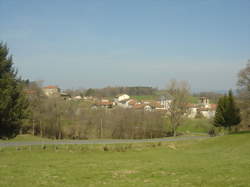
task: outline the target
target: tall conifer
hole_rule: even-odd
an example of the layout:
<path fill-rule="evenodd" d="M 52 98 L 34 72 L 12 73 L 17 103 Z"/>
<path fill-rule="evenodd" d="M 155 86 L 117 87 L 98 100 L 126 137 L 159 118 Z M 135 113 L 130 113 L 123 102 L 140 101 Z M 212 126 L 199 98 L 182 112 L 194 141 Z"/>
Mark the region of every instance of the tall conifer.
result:
<path fill-rule="evenodd" d="M 18 80 L 16 71 L 13 67 L 12 57 L 8 55 L 8 49 L 6 44 L 0 43 L 0 138 L 10 138 L 16 136 L 21 126 L 21 122 L 24 117 L 25 119 L 26 109 L 28 104 L 23 94 L 22 86 L 22 82 L 19 78 Z"/>
<path fill-rule="evenodd" d="M 230 127 L 238 124 L 239 124 L 241 120 L 240 113 L 240 111 L 238 107 L 237 107 L 235 102 L 234 99 L 232 91 L 230 90 L 228 94 L 227 101 L 227 107 L 225 113 L 227 123 L 226 126 L 227 127 L 232 128 Z"/>
<path fill-rule="evenodd" d="M 217 108 L 216 113 L 214 119 L 214 125 L 218 127 L 223 127 L 231 129 L 231 127 L 240 123 L 241 119 L 240 115 L 240 111 L 235 102 L 234 99 L 232 91 L 230 90 L 228 94 L 223 97 L 219 99 Z"/>

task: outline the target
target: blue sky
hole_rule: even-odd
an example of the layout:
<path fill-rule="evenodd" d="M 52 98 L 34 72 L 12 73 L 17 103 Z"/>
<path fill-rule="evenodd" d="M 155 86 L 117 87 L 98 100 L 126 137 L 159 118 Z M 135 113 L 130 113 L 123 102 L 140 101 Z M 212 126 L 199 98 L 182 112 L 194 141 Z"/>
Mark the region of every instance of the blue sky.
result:
<path fill-rule="evenodd" d="M 58 85 L 62 88 L 80 88 L 114 86 L 150 86 L 164 88 L 170 79 L 187 80 L 194 91 L 219 90 L 226 90 L 235 87 L 238 71 L 243 68 L 250 57 L 250 0 L 244 0 L 124 0 L 85 0 L 41 0 L 9 0 L 0 0 L 0 40 L 7 42 L 14 59 L 14 63 L 22 77 L 32 80 L 44 80 L 44 84 Z"/>

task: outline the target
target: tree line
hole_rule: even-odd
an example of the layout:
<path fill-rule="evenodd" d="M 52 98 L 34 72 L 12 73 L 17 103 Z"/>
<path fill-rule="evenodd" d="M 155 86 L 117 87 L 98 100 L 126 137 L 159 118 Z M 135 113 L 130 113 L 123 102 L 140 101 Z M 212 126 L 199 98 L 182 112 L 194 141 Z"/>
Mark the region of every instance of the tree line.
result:
<path fill-rule="evenodd" d="M 166 136 L 168 131 L 165 127 L 164 119 L 164 114 L 157 112 L 145 112 L 140 110 L 136 111 L 129 109 L 124 109 L 120 108 L 110 109 L 105 108 L 91 109 L 91 103 L 70 100 L 71 101 L 56 97 L 49 98 L 43 95 L 39 87 L 36 87 L 37 91 L 33 94 L 29 95 L 29 103 L 30 101 L 29 109 L 31 112 L 29 117 L 21 128 L 23 133 L 31 133 L 34 135 L 56 139 L 61 139 L 65 138 L 72 139 L 106 138 L 149 138 L 153 138 Z"/>
<path fill-rule="evenodd" d="M 176 135 L 177 129 L 183 122 L 187 115 L 188 109 L 187 104 L 190 93 L 189 85 L 186 82 L 170 81 L 166 91 L 172 96 L 172 101 L 167 112 L 148 112 L 117 108 L 112 110 L 102 109 L 94 110 L 90 108 L 88 103 L 84 102 L 66 101 L 59 98 L 49 98 L 44 95 L 40 85 L 33 82 L 25 81 L 17 76 L 17 72 L 13 65 L 12 57 L 8 54 L 9 52 L 6 44 L 0 43 L 0 139 L 15 137 L 19 133 L 30 133 L 44 137 L 54 138 L 58 139 L 65 138 L 78 138 L 82 139 L 95 138 L 149 138 L 162 137 L 168 135 Z M 218 105 L 214 121 L 214 126 L 221 127 L 230 128 L 240 123 L 239 127 L 243 129 L 249 128 L 250 116 L 250 61 L 239 73 L 238 84 L 238 93 L 235 98 L 231 91 L 226 95 L 218 99 Z M 149 87 L 109 87 L 101 89 L 88 89 L 85 95 L 115 96 L 120 93 L 126 93 L 130 95 L 141 95 L 154 94 L 156 89 Z"/>
<path fill-rule="evenodd" d="M 83 94 L 86 96 L 106 97 L 115 97 L 116 95 L 123 94 L 134 95 L 138 96 L 145 95 L 155 95 L 157 90 L 157 88 L 147 87 L 138 86 L 134 87 L 107 87 L 98 89 L 90 88 L 86 90 Z"/>

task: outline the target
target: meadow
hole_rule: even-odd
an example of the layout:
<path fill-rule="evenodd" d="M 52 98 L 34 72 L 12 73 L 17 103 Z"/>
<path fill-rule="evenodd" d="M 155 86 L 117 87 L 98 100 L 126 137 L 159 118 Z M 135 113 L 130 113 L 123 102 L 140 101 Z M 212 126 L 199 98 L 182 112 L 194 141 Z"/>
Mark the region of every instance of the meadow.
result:
<path fill-rule="evenodd" d="M 70 186 L 68 187 L 79 186 L 219 186 L 250 186 L 250 179 L 249 175 L 250 167 L 250 133 L 240 133 L 199 140 L 172 142 L 108 145 L 75 145 L 43 146 L 21 147 L 17 149 L 14 147 L 0 149 L 0 186 L 6 186 L 10 187 L 21 186 L 29 187 L 30 186 Z"/>

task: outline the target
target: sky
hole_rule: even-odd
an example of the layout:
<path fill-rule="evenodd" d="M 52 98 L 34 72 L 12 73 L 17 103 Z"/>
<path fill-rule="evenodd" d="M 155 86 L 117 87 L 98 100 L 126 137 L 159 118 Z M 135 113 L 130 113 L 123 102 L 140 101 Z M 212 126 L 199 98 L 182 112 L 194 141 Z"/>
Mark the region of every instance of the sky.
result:
<path fill-rule="evenodd" d="M 164 88 L 171 79 L 188 81 L 193 91 L 210 91 L 235 89 L 237 80 L 237 74 L 246 64 L 250 56 L 250 0 L 108 0 L 10 0 L 0 0 L 0 41 L 6 42 L 13 56 L 14 64 L 22 78 L 34 81 L 39 80 L 44 80 L 44 85 L 57 85 L 63 89 L 92 88 L 99 88 L 109 86 L 148 86 Z"/>

